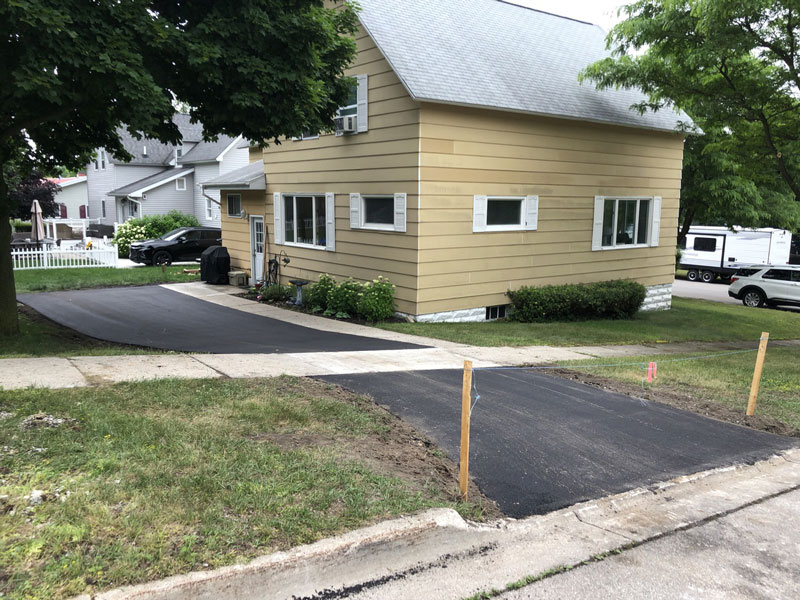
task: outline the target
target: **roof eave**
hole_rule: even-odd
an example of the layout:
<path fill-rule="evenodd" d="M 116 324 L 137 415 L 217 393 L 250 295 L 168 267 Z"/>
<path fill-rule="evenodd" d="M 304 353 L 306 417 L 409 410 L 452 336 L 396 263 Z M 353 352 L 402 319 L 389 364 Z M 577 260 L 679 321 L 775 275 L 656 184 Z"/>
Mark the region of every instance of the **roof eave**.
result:
<path fill-rule="evenodd" d="M 124 198 L 128 197 L 133 198 L 141 198 L 144 193 L 162 186 L 166 184 L 193 173 L 195 169 L 191 168 L 186 170 L 182 170 L 174 174 L 167 178 L 127 193 L 115 193 L 115 191 L 110 192 L 109 195 L 119 198 Z"/>
<path fill-rule="evenodd" d="M 611 126 L 626 127 L 628 128 L 686 135 L 685 133 L 677 129 L 639 125 L 614 121 L 573 116 L 522 110 L 488 105 L 465 103 L 420 97 L 415 99 L 421 103 L 429 103 L 489 110 L 500 112 L 508 112 L 518 114 L 551 118 L 579 122 L 586 122 Z"/>

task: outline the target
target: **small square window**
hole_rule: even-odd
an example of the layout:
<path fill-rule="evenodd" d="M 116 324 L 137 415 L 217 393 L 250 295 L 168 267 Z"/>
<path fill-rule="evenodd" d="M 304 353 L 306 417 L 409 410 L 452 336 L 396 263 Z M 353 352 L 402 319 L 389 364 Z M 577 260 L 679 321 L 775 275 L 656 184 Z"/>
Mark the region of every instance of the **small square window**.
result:
<path fill-rule="evenodd" d="M 183 178 L 180 178 L 176 179 L 176 190 L 180 191 L 184 191 L 187 189 L 186 184 L 186 178 L 181 177 Z"/>
<path fill-rule="evenodd" d="M 227 194 L 227 212 L 228 216 L 233 217 L 239 217 L 242 215 L 241 194 Z"/>
<path fill-rule="evenodd" d="M 489 197 L 487 203 L 487 228 L 512 226 L 519 227 L 523 225 L 523 208 L 524 198 L 519 198 Z"/>
<path fill-rule="evenodd" d="M 491 320 L 504 319 L 506 316 L 506 305 L 499 305 L 497 306 L 492 306 L 486 307 L 486 320 Z"/>
<path fill-rule="evenodd" d="M 362 195 L 363 209 L 363 226 L 367 228 L 372 227 L 385 228 L 394 229 L 394 196 L 383 195 L 379 196 L 374 196 Z"/>

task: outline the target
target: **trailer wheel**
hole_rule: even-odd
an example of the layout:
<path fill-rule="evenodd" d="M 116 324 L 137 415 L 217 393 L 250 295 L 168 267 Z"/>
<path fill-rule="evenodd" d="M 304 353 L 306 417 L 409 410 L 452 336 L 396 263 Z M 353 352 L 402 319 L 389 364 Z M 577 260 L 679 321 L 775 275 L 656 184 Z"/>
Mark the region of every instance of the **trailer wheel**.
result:
<path fill-rule="evenodd" d="M 690 269 L 687 273 L 686 278 L 690 281 L 697 281 L 699 275 L 698 271 L 694 269 Z"/>
<path fill-rule="evenodd" d="M 706 283 L 710 283 L 714 281 L 715 277 L 715 273 L 714 273 L 710 271 L 702 271 L 700 275 L 701 280 Z"/>

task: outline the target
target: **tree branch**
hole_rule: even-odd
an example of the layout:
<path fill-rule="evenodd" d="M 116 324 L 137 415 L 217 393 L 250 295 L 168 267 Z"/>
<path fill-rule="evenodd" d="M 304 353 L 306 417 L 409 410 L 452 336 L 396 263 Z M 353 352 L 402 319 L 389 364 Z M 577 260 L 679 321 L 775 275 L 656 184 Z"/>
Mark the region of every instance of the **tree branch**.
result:
<path fill-rule="evenodd" d="M 30 128 L 38 126 L 51 121 L 59 119 L 67 115 L 74 110 L 78 108 L 79 103 L 75 102 L 76 103 L 63 107 L 59 110 L 43 116 L 33 118 L 17 123 L 16 122 L 0 132 L 0 140 L 3 140 Z"/>

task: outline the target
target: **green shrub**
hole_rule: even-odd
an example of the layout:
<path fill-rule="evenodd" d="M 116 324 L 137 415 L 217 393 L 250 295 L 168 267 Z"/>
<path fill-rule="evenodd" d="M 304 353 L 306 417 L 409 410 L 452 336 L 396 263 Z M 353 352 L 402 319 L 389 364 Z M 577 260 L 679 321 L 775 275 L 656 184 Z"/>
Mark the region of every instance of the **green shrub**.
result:
<path fill-rule="evenodd" d="M 281 302 L 285 302 L 294 297 L 295 291 L 293 287 L 280 285 L 281 284 L 271 284 L 273 285 L 263 286 L 258 290 L 258 295 L 257 299 L 261 301 L 273 303 Z"/>
<path fill-rule="evenodd" d="M 199 221 L 192 215 L 188 215 L 174 210 L 165 215 L 152 215 L 129 220 L 120 225 L 112 241 L 117 246 L 119 256 L 123 258 L 127 257 L 131 243 L 137 241 L 156 238 L 177 228 L 199 226 Z"/>
<path fill-rule="evenodd" d="M 11 219 L 10 223 L 13 231 L 17 233 L 32 232 L 32 223 L 29 221 L 24 221 L 20 219 Z"/>
<path fill-rule="evenodd" d="M 336 283 L 333 277 L 327 274 L 322 274 L 318 282 L 307 286 L 303 293 L 304 304 L 313 309 L 317 309 L 317 312 L 326 310 L 328 306 L 328 295 L 332 289 L 336 287 Z"/>
<path fill-rule="evenodd" d="M 524 322 L 573 321 L 595 319 L 621 319 L 633 317 L 642 305 L 646 295 L 646 288 L 640 282 L 617 280 L 587 284 L 554 285 L 537 287 L 524 287 L 506 293 L 511 299 L 514 309 L 509 319 Z"/>
<path fill-rule="evenodd" d="M 379 276 L 378 279 L 374 280 L 365 286 L 359 298 L 357 309 L 357 315 L 364 320 L 374 322 L 385 320 L 392 317 L 395 311 L 394 295 L 395 287 L 388 279 Z"/>
<path fill-rule="evenodd" d="M 338 318 L 349 318 L 357 315 L 360 296 L 364 293 L 365 285 L 351 278 L 338 284 L 329 291 L 327 298 L 326 314 L 335 316 Z"/>

